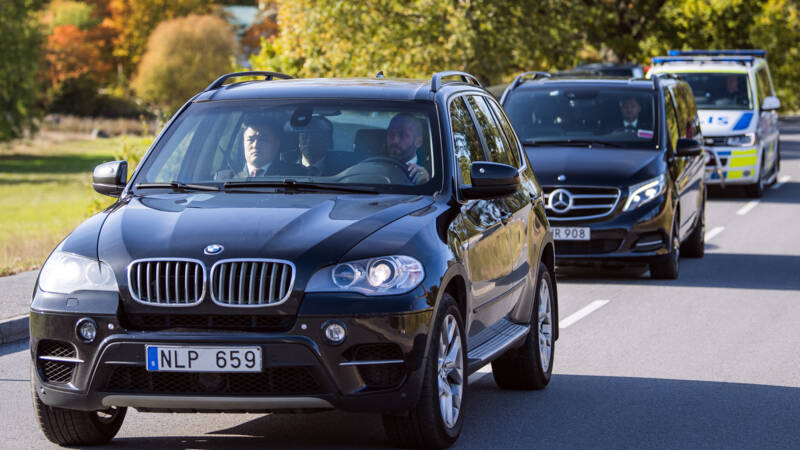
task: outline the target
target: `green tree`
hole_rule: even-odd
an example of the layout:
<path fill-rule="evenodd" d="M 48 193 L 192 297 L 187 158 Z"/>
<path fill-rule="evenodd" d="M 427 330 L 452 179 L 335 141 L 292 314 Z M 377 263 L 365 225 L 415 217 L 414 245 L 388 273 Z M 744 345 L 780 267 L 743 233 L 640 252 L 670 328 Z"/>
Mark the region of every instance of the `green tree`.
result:
<path fill-rule="evenodd" d="M 151 35 L 147 44 L 147 50 L 139 66 L 137 75 L 132 84 L 136 94 L 146 102 L 160 108 L 164 114 L 172 114 L 186 101 L 220 75 L 230 70 L 235 51 L 235 36 L 229 24 L 219 17 L 208 15 L 191 15 L 186 17 L 162 22 Z"/>
<path fill-rule="evenodd" d="M 39 65 L 42 37 L 39 31 L 39 25 L 35 11 L 39 6 L 39 2 L 35 0 L 2 0 L 0 6 L 0 141 L 6 141 L 21 136 L 25 130 L 32 130 L 36 127 L 34 120 L 38 114 L 36 105 L 40 95 L 40 88 L 37 83 L 35 75 Z"/>

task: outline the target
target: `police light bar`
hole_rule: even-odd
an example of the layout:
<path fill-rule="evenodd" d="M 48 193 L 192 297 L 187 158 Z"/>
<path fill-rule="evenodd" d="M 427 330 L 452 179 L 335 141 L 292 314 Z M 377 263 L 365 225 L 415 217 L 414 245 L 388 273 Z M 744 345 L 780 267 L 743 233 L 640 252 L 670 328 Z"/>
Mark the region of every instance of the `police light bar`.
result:
<path fill-rule="evenodd" d="M 669 50 L 668 55 L 671 56 L 748 56 L 766 58 L 766 51 L 761 49 L 728 49 L 726 50 Z"/>
<path fill-rule="evenodd" d="M 752 56 L 735 56 L 713 57 L 704 56 L 700 57 L 672 56 L 666 57 L 654 57 L 651 59 L 653 64 L 662 64 L 678 62 L 730 62 L 742 64 L 752 64 L 756 58 Z"/>

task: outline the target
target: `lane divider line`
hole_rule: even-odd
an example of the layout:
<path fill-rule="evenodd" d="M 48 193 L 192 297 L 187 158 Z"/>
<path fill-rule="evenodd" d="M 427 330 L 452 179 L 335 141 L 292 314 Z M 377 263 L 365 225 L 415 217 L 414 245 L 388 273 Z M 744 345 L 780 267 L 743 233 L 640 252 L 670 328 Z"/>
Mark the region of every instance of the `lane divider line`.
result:
<path fill-rule="evenodd" d="M 791 179 L 791 175 L 784 175 L 779 178 L 777 183 L 772 186 L 771 188 L 772 190 L 776 190 L 783 186 L 785 183 Z"/>
<path fill-rule="evenodd" d="M 745 215 L 758 205 L 760 202 L 760 200 L 752 200 L 746 204 L 741 208 L 737 211 L 737 215 L 741 216 Z"/>
<path fill-rule="evenodd" d="M 725 227 L 719 226 L 713 228 L 706 233 L 705 237 L 705 241 L 708 242 L 723 231 L 724 231 Z"/>
<path fill-rule="evenodd" d="M 559 328 L 564 329 L 572 325 L 608 303 L 609 303 L 609 300 L 596 300 L 572 314 L 559 322 Z"/>

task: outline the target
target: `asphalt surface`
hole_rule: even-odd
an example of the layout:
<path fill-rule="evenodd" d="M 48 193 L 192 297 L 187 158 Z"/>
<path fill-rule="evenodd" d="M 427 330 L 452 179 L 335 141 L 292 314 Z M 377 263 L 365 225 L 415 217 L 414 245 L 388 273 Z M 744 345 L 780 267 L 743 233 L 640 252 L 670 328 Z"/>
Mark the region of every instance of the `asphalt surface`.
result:
<path fill-rule="evenodd" d="M 679 279 L 668 281 L 650 280 L 645 270 L 604 271 L 578 270 L 560 271 L 558 289 L 564 328 L 556 345 L 555 374 L 547 389 L 537 392 L 501 392 L 487 373 L 472 375 L 465 413 L 465 429 L 455 448 L 605 447 L 620 448 L 799 448 L 800 444 L 800 241 L 797 225 L 800 215 L 800 121 L 783 124 L 781 180 L 785 181 L 755 203 L 738 191 L 716 193 L 708 204 L 707 253 L 703 260 L 682 259 Z M 305 415 L 146 414 L 130 411 L 113 448 L 231 448 L 386 447 L 391 445 L 384 437 L 378 416 L 332 412 Z M 50 446 L 38 429 L 32 413 L 29 390 L 29 354 L 26 341 L 0 346 L 0 448 L 40 448 Z"/>

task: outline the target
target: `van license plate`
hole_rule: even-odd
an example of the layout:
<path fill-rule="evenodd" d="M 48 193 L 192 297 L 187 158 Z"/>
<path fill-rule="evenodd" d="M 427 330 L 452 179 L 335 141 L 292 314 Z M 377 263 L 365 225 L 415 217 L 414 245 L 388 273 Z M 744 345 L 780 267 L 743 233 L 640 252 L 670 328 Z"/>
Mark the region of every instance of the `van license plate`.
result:
<path fill-rule="evenodd" d="M 555 240 L 571 240 L 586 241 L 590 240 L 591 229 L 588 227 L 551 227 L 554 239 Z"/>
<path fill-rule="evenodd" d="M 262 368 L 262 356 L 261 347 L 216 347 L 194 346 L 166 346 L 146 345 L 146 363 L 148 371 L 177 372 L 260 372 Z"/>

